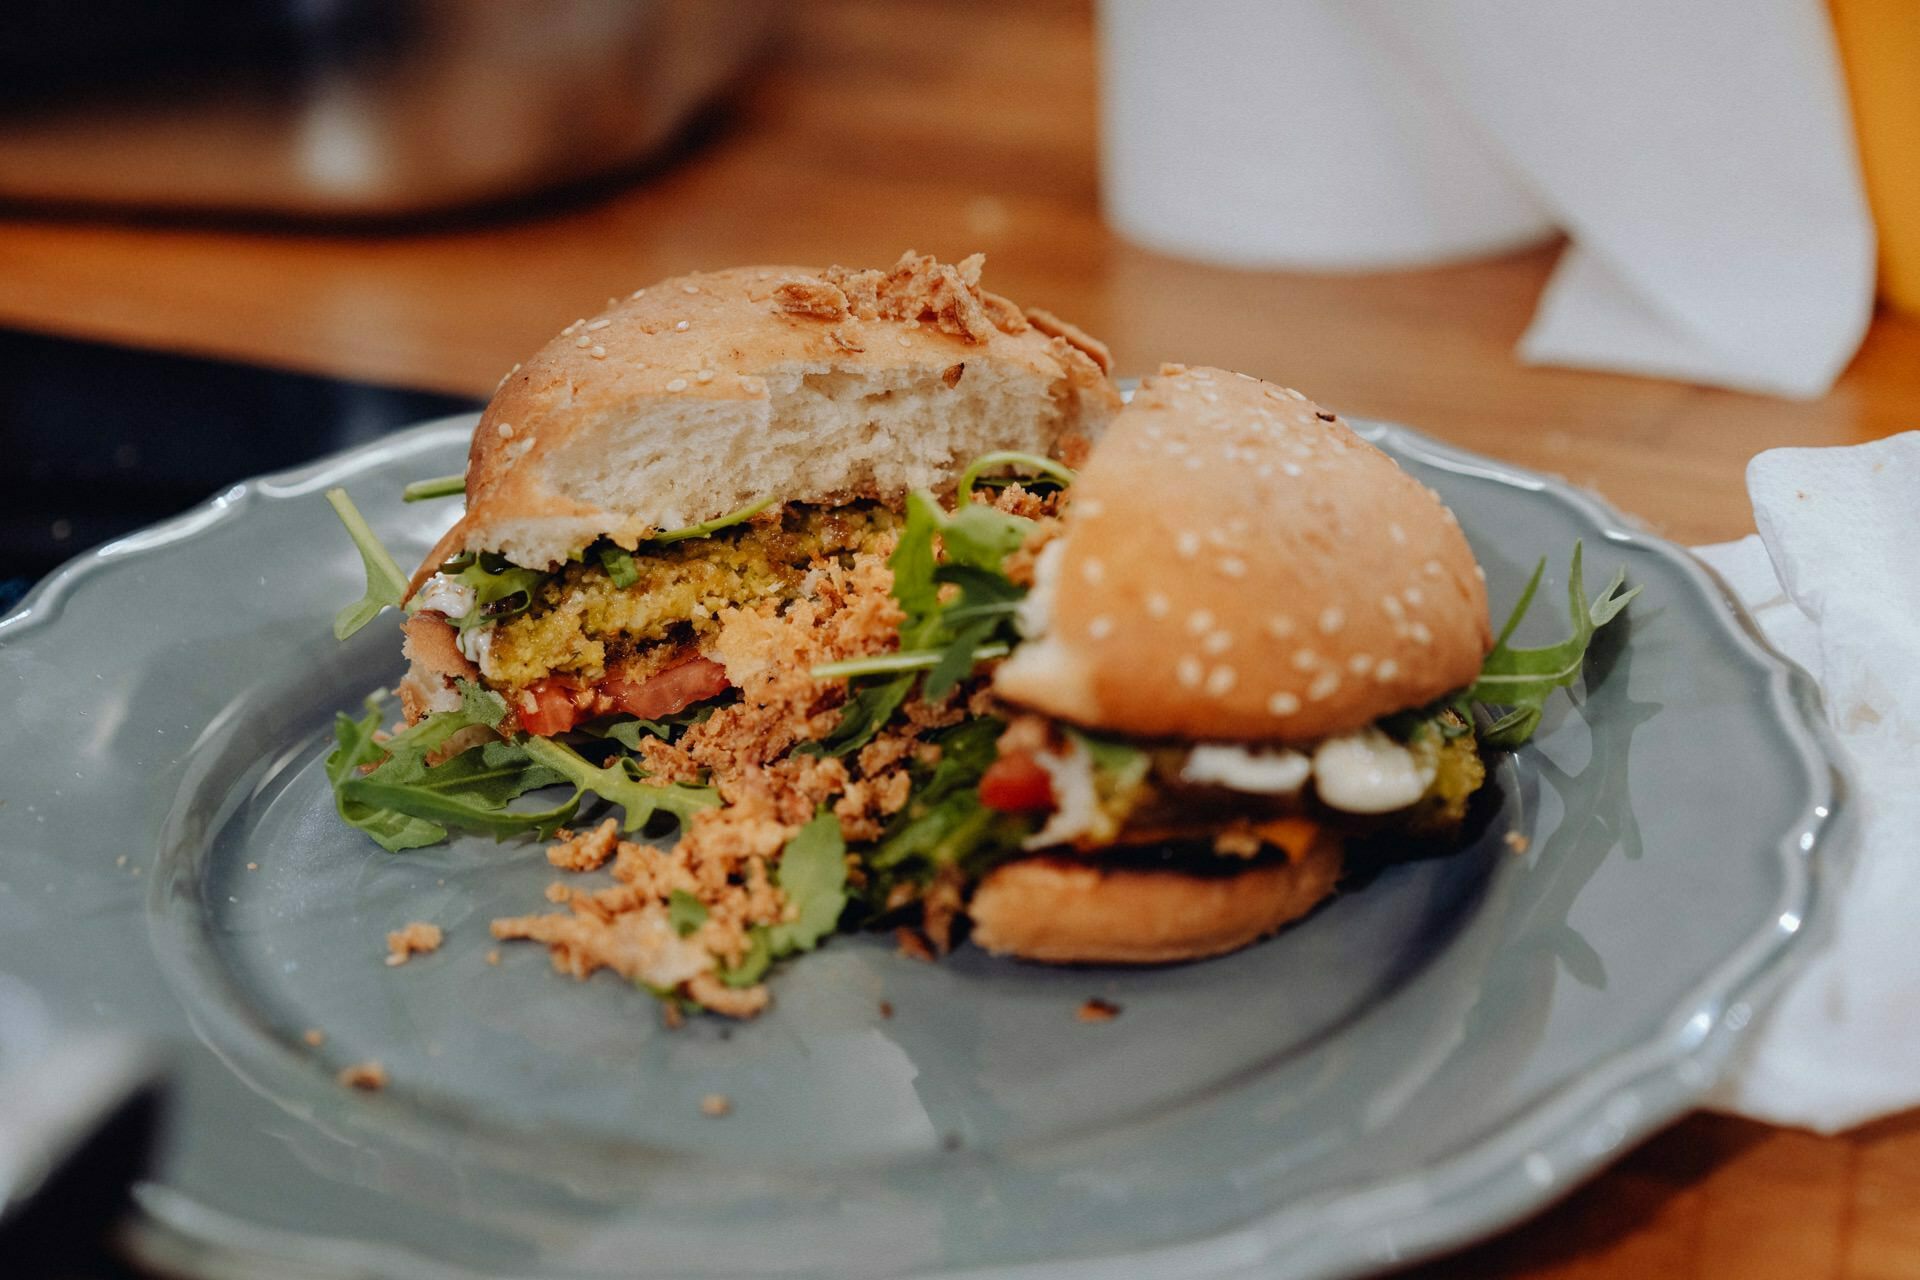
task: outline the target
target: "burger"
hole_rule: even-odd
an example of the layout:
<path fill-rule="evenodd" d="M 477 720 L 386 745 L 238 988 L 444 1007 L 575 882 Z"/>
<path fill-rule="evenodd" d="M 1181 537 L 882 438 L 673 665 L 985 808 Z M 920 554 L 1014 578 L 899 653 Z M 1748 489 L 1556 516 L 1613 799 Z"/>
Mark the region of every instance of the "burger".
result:
<path fill-rule="evenodd" d="M 974 940 L 990 950 L 1055 962 L 1165 962 L 1239 948 L 1310 910 L 1338 884 L 1348 841 L 1389 837 L 1410 846 L 1455 834 L 1486 774 L 1462 695 L 1476 683 L 1492 645 L 1483 575 L 1450 509 L 1385 455 L 1301 394 L 1223 370 L 1169 366 L 1144 382 L 1073 486 L 1072 505 L 1038 555 L 1019 623 L 1024 638 L 991 677 L 1009 724 L 980 783 L 983 804 L 1042 818 L 1016 854 L 987 872 L 968 897 Z"/>
<path fill-rule="evenodd" d="M 687 276 L 639 290 L 512 370 L 476 427 L 466 474 L 421 489 L 466 494 L 467 508 L 410 579 L 402 576 L 343 493 L 330 494 L 366 562 L 368 596 L 335 619 L 347 634 L 393 604 L 405 612 L 399 723 L 382 697 L 338 718 L 328 767 L 341 817 L 396 853 L 463 831 L 540 838 L 560 871 L 544 909 L 491 922 L 495 937 L 540 942 L 577 978 L 608 968 L 660 997 L 671 1019 L 695 1009 L 749 1017 L 767 1005 L 769 967 L 844 930 L 891 929 L 903 949 L 930 959 L 968 938 L 992 952 L 1053 963 L 1164 963 L 1223 953 L 1273 932 L 1334 893 L 1353 847 L 1405 849 L 1456 839 L 1485 775 L 1481 749 L 1524 740 L 1550 691 L 1575 679 L 1588 638 L 1630 599 L 1617 578 L 1591 606 L 1582 601 L 1577 548 L 1570 583 L 1575 633 L 1559 647 L 1517 650 L 1489 631 L 1484 579 L 1454 517 L 1434 494 L 1300 393 L 1222 370 L 1166 366 L 1122 407 L 1103 346 L 1071 325 L 983 290 L 978 257 L 950 265 L 910 253 L 887 270 L 754 268 Z"/>

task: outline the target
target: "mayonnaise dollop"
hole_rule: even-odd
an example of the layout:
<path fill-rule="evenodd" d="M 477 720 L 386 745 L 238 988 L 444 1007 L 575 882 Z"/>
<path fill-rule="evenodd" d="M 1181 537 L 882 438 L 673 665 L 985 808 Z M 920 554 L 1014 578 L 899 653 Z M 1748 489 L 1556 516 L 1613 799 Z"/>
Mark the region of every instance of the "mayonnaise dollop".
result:
<path fill-rule="evenodd" d="M 1202 744 L 1191 749 L 1181 769 L 1181 780 L 1199 785 L 1215 786 L 1243 793 L 1276 795 L 1297 793 L 1312 774 L 1312 761 L 1304 753 L 1286 748 L 1255 750 L 1229 744 Z"/>
<path fill-rule="evenodd" d="M 1312 767 L 1317 795 L 1329 807 L 1360 814 L 1378 814 L 1400 809 L 1417 802 L 1436 778 L 1437 762 L 1419 756 L 1381 730 L 1371 727 L 1322 741 L 1313 752 Z"/>

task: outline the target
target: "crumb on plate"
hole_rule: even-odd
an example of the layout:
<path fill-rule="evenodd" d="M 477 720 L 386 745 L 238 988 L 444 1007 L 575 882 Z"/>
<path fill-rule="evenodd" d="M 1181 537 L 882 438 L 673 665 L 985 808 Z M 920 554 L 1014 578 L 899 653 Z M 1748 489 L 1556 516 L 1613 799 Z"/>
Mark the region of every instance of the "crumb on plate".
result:
<path fill-rule="evenodd" d="M 406 963 L 412 955 L 432 952 L 441 946 L 444 935 L 440 927 L 426 922 L 414 921 L 387 935 L 388 954 L 385 961 L 388 966 L 396 966 Z"/>

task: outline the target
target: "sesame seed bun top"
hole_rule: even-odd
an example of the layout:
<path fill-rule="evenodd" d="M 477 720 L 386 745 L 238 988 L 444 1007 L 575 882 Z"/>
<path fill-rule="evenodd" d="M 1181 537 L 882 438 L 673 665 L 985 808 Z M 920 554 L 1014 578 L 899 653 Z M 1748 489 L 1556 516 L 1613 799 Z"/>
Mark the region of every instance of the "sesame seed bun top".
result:
<path fill-rule="evenodd" d="M 784 502 L 841 502 L 859 498 L 895 499 L 914 487 L 949 488 L 971 458 L 999 448 L 1055 455 L 1075 440 L 1094 437 L 1119 405 L 1102 345 L 1047 312 L 1030 312 L 980 287 L 981 254 L 952 265 L 909 252 L 887 270 L 745 267 L 673 278 L 637 291 L 594 318 L 578 320 L 506 378 L 475 429 L 467 472 L 467 513 L 431 553 L 419 577 L 458 551 L 487 549 L 529 566 L 551 566 L 603 535 L 629 547 L 653 532 L 696 524 L 769 496 Z"/>
<path fill-rule="evenodd" d="M 1483 578 L 1459 525 L 1435 494 L 1300 393 L 1222 370 L 1169 365 L 1143 383 L 1076 480 L 1063 536 L 1042 557 L 1048 569 L 1035 594 L 1052 596 L 1046 633 L 1021 645 L 995 673 L 996 692 L 1017 703 L 1084 726 L 1139 736 L 1216 740 L 1306 742 L 1348 731 L 1467 686 L 1492 645 Z"/>

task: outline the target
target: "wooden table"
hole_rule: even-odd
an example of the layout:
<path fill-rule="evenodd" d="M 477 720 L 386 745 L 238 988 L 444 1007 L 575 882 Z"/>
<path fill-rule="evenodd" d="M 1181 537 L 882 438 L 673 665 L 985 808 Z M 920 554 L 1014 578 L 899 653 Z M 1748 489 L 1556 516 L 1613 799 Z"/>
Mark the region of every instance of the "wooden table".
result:
<path fill-rule="evenodd" d="M 1164 358 L 1216 363 L 1284 381 L 1351 415 L 1390 418 L 1592 487 L 1655 529 L 1687 543 L 1738 537 L 1753 528 L 1742 482 L 1745 461 L 1768 446 L 1852 443 L 1920 425 L 1920 320 L 1881 316 L 1837 389 L 1817 402 L 1793 403 L 1638 378 L 1519 366 L 1511 352 L 1558 250 L 1552 246 L 1465 266 L 1367 277 L 1228 272 L 1169 260 L 1121 243 L 1099 220 L 1091 23 L 1082 3 L 870 2 L 807 5 L 781 58 L 704 143 L 641 182 L 531 216 L 394 234 L 168 226 L 25 216 L 0 217 L 0 323 L 223 355 L 428 388 L 486 394 L 508 366 L 611 295 L 686 269 L 759 261 L 884 264 L 908 246 L 953 257 L 984 249 L 991 287 L 1070 317 L 1111 341 L 1122 372 L 1147 371 Z M 1417 1273 L 1422 1276 L 1890 1278 L 1920 1275 L 1920 1112 L 1832 1139 L 1705 1115 L 1678 1123 L 1531 1224 Z"/>

